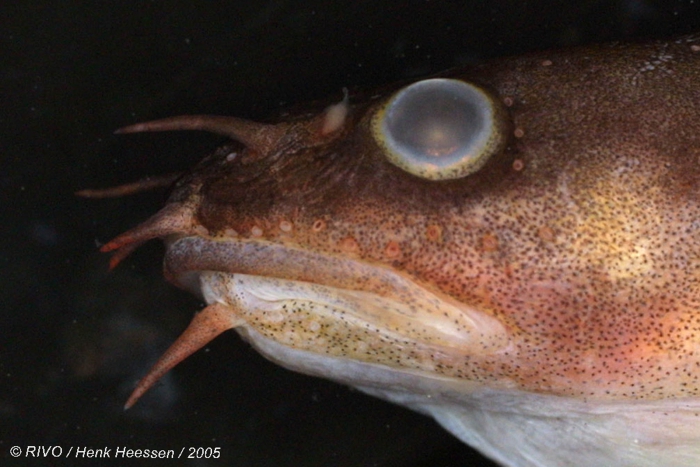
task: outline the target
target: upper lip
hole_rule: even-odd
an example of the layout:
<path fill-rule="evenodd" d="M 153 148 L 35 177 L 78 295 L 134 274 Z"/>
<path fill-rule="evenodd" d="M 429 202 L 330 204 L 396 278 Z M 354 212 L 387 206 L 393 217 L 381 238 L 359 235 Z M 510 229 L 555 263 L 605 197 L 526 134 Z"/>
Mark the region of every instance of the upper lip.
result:
<path fill-rule="evenodd" d="M 391 314 L 411 328 L 424 328 L 428 341 L 449 347 L 460 347 L 466 354 L 473 353 L 493 352 L 506 346 L 508 341 L 505 330 L 498 320 L 438 292 L 430 291 L 403 274 L 382 266 L 353 259 L 290 247 L 265 241 L 242 239 L 218 240 L 197 236 L 185 236 L 169 242 L 164 263 L 165 276 L 178 285 L 201 295 L 199 276 L 204 270 L 288 280 L 298 283 L 320 284 L 327 293 L 336 293 L 338 297 L 353 304 L 354 314 L 376 325 L 389 319 Z"/>

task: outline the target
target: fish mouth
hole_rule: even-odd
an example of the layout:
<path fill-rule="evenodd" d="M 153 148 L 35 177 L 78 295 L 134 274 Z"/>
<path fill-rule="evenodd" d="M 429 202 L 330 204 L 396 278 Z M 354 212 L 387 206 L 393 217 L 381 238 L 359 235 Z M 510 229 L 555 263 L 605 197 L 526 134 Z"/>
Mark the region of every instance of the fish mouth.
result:
<path fill-rule="evenodd" d="M 359 348 L 366 349 L 367 341 L 376 342 L 377 348 L 390 343 L 417 347 L 462 358 L 473 355 L 494 353 L 507 345 L 506 331 L 498 320 L 437 292 L 430 291 L 407 276 L 381 265 L 287 246 L 260 240 L 240 239 L 211 239 L 199 236 L 187 236 L 166 239 L 167 249 L 164 262 L 165 275 L 172 282 L 204 298 L 209 304 L 218 303 L 236 310 L 243 322 L 274 339 L 294 347 L 303 346 L 308 350 L 331 353 L 329 337 L 342 342 L 346 348 L 349 341 L 357 341 Z"/>
<path fill-rule="evenodd" d="M 274 308 L 288 318 L 293 315 L 278 310 L 288 305 L 291 309 L 309 314 L 309 325 L 313 328 L 325 324 L 334 327 L 343 321 L 351 323 L 351 328 L 374 329 L 383 342 L 405 342 L 425 346 L 421 351 L 451 354 L 454 360 L 495 353 L 509 346 L 508 334 L 501 322 L 492 315 L 460 302 L 441 292 L 422 285 L 405 273 L 368 261 L 275 243 L 268 240 L 233 237 L 213 237 L 193 219 L 196 203 L 169 203 L 163 209 L 143 223 L 113 239 L 102 247 L 101 251 L 114 253 L 109 264 L 112 268 L 147 240 L 158 238 L 165 240 L 164 275 L 173 283 L 202 297 L 212 305 L 233 309 L 238 315 L 229 328 L 259 323 L 265 314 L 258 312 Z M 337 338 L 344 340 L 340 329 Z M 319 347 L 313 351 L 327 351 Z"/>
<path fill-rule="evenodd" d="M 207 231 L 194 221 L 193 205 L 172 203 L 142 224 L 105 244 L 100 251 L 114 253 L 109 264 L 113 268 L 140 245 L 151 239 L 162 238 L 165 242 L 164 274 L 169 281 L 204 298 L 209 305 L 194 317 L 190 325 L 138 384 L 124 407 L 129 408 L 166 372 L 224 331 L 234 328 L 265 355 L 264 348 L 276 348 L 275 353 L 287 355 L 288 361 L 269 356 L 283 365 L 313 374 L 313 368 L 298 368 L 299 355 L 328 357 L 333 361 L 353 362 L 436 378 L 465 382 L 478 373 L 479 361 L 504 355 L 513 346 L 504 325 L 491 314 L 478 310 L 416 280 L 405 273 L 368 261 L 285 245 L 262 239 L 209 236 Z"/>

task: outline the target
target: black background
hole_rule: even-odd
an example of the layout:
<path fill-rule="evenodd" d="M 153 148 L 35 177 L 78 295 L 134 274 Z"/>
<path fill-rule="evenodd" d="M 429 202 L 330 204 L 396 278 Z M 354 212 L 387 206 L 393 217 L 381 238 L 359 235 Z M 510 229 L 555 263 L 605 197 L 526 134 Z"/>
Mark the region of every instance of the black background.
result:
<path fill-rule="evenodd" d="M 0 454 L 3 465 L 46 465 L 45 461 L 9 458 L 10 446 L 43 445 L 144 448 L 221 447 L 222 459 L 179 462 L 190 466 L 487 466 L 492 464 L 447 434 L 431 420 L 332 383 L 288 372 L 265 361 L 229 332 L 181 365 L 129 412 L 121 408 L 135 382 L 178 335 L 202 303 L 164 282 L 161 273 L 162 244 L 150 242 L 111 273 L 96 246 L 148 217 L 161 206 L 166 193 L 156 192 L 115 200 L 86 200 L 73 197 L 74 190 L 125 183 L 145 176 L 184 170 L 222 141 L 215 136 L 187 133 L 114 136 L 111 131 L 129 123 L 184 113 L 209 113 L 261 119 L 284 106 L 321 98 L 340 99 L 342 87 L 372 87 L 487 58 L 547 48 L 635 37 L 661 37 L 700 30 L 700 5 L 687 1 L 404 1 L 214 1 L 73 2 L 28 0 L 0 5 L 0 418 Z M 113 459 L 90 465 L 124 465 Z"/>

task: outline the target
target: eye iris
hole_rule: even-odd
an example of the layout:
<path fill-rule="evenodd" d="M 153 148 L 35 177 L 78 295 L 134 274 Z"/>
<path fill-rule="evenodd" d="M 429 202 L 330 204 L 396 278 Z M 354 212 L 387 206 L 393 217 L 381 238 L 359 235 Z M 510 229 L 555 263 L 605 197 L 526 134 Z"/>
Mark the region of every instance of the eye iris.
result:
<path fill-rule="evenodd" d="M 380 136 L 389 152 L 389 161 L 414 174 L 433 179 L 457 178 L 476 171 L 485 163 L 489 156 L 502 147 L 498 117 L 491 98 L 480 89 L 461 81 L 450 79 L 430 79 L 413 84 L 397 93 L 388 103 L 381 121 Z"/>

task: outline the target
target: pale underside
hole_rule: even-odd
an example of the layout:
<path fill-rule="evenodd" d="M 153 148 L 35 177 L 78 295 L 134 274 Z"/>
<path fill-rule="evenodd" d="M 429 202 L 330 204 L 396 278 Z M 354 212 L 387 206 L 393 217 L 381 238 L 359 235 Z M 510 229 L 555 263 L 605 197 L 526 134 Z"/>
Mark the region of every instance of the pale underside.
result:
<path fill-rule="evenodd" d="M 627 401 L 605 402 L 533 393 L 506 387 L 496 389 L 491 385 L 437 375 L 428 368 L 407 368 L 363 361 L 351 352 L 349 356 L 329 355 L 313 347 L 329 343 L 309 341 L 301 326 L 292 329 L 286 324 L 282 335 L 270 330 L 269 323 L 289 323 L 293 316 L 315 308 L 313 316 L 347 314 L 342 320 L 363 328 L 372 327 L 391 335 L 386 317 L 356 307 L 362 299 L 362 293 L 350 293 L 345 297 L 329 296 L 330 289 L 318 285 L 231 273 L 205 272 L 200 275 L 202 293 L 209 304 L 222 304 L 230 310 L 231 325 L 260 352 L 271 360 L 296 371 L 331 379 L 432 416 L 451 433 L 506 466 L 598 466 L 608 465 L 636 467 L 651 466 L 696 466 L 700 455 L 700 402 L 696 399 L 651 401 Z M 441 330 L 433 324 L 431 336 L 418 339 L 442 347 L 455 347 L 454 327 Z M 314 320 L 306 323 L 314 334 L 319 335 L 318 321 Z M 413 316 L 414 323 L 428 322 Z M 253 316 L 264 316 L 263 320 L 252 321 Z M 404 339 L 415 341 L 415 337 L 404 335 Z"/>

